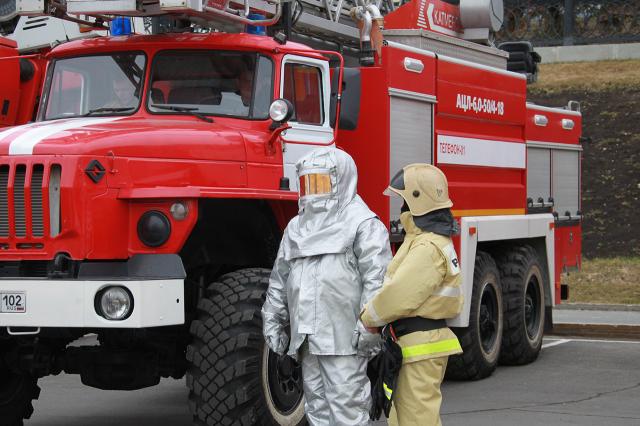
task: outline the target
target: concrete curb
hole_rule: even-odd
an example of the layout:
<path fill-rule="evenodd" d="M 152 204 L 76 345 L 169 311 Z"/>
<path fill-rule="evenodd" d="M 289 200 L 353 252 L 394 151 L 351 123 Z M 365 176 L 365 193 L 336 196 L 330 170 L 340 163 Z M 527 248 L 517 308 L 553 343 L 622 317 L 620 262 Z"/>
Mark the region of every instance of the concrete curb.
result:
<path fill-rule="evenodd" d="M 580 303 L 564 303 L 554 306 L 554 310 L 581 310 L 604 311 L 640 311 L 640 305 L 636 304 L 602 304 Z"/>
<path fill-rule="evenodd" d="M 597 338 L 617 339 L 640 340 L 640 325 L 624 325 L 602 324 L 560 323 L 562 324 L 556 324 L 548 335 Z"/>

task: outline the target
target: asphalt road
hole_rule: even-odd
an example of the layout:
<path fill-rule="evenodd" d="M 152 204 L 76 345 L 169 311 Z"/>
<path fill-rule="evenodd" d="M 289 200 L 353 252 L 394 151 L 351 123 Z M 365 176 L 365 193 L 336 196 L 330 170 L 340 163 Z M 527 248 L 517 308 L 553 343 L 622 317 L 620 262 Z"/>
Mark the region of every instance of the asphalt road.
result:
<path fill-rule="evenodd" d="M 640 425 L 640 342 L 620 341 L 547 339 L 539 360 L 526 367 L 500 367 L 492 377 L 478 382 L 446 382 L 443 386 L 444 399 L 442 418 L 444 425 L 472 426 L 597 425 L 617 426 Z M 40 380 L 42 391 L 40 399 L 35 402 L 35 414 L 25 426 L 190 426 L 190 417 L 186 401 L 186 391 L 183 381 L 163 380 L 159 386 L 135 392 L 107 392 L 84 387 L 77 376 L 61 375 Z"/>

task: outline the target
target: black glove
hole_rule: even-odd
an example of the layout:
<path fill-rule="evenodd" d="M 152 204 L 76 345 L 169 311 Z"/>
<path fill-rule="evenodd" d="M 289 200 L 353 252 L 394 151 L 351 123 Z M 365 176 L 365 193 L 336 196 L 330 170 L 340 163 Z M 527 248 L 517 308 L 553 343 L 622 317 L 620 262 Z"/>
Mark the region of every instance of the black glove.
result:
<path fill-rule="evenodd" d="M 377 365 L 371 366 L 377 370 L 377 377 L 375 382 L 372 387 L 372 397 L 373 403 L 370 412 L 370 416 L 371 420 L 378 420 L 383 412 L 387 418 L 391 410 L 394 395 L 394 391 L 397 385 L 398 376 L 402 365 L 402 349 L 387 332 L 383 331 L 384 342 L 379 356 L 375 358 L 377 361 Z"/>

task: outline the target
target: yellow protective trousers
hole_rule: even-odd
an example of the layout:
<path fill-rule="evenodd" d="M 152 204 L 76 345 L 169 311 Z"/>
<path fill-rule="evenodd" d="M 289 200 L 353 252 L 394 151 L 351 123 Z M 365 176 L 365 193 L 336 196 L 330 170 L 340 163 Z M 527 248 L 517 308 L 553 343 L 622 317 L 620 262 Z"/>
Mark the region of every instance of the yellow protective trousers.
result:
<path fill-rule="evenodd" d="M 393 404 L 388 423 L 392 426 L 441 426 L 440 409 L 442 400 L 441 387 L 447 364 L 448 356 L 426 359 L 415 362 L 405 363 L 401 367 L 396 388 L 393 393 L 394 395 Z"/>

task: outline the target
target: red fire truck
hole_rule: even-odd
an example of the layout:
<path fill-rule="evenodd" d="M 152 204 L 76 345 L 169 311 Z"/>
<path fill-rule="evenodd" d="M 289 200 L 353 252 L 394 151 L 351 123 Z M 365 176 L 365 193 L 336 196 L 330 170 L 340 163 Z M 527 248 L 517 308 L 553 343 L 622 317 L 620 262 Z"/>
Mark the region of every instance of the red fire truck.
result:
<path fill-rule="evenodd" d="M 173 1 L 149 2 L 71 1 L 35 5 L 17 0 L 25 14 L 80 13 L 105 23 L 112 15 L 181 17 L 182 23 L 171 33 L 94 38 L 62 44 L 50 51 L 36 121 L 0 132 L 0 393 L 0 418 L 14 426 L 30 416 L 39 378 L 62 372 L 79 374 L 84 384 L 102 389 L 133 390 L 157 384 L 161 377 L 186 378 L 194 424 L 297 424 L 304 421 L 300 369 L 291 359 L 270 352 L 262 339 L 260 310 L 282 230 L 297 210 L 298 186 L 294 166 L 297 159 L 317 146 L 336 146 L 349 152 L 359 165 L 359 192 L 389 227 L 394 245 L 402 241 L 398 201 L 381 195 L 392 175 L 407 163 L 434 163 L 446 173 L 461 233 L 455 240 L 463 273 L 464 311 L 449 323 L 460 338 L 465 353 L 450 360 L 449 378 L 478 379 L 490 375 L 498 364 L 532 363 L 541 349 L 543 331 L 552 325 L 551 308 L 564 294 L 560 274 L 580 265 L 580 157 L 581 115 L 576 101 L 556 109 L 526 102 L 526 83 L 535 76 L 535 55 L 528 44 L 508 44 L 499 50 L 489 40 L 502 21 L 501 2 L 416 0 L 405 3 L 329 2 L 266 3 Z M 246 24 L 269 26 L 269 36 L 242 33 Z M 286 39 L 306 39 L 307 46 Z"/>

